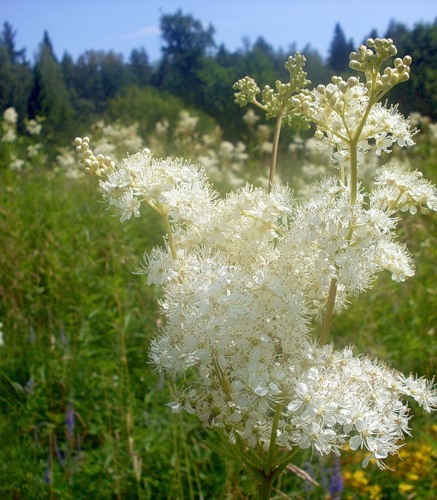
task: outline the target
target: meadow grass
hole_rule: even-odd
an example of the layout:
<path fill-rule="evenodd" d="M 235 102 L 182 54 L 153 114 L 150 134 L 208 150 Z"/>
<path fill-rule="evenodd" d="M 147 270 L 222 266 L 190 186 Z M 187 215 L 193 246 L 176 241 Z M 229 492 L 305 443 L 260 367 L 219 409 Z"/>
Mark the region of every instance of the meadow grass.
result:
<path fill-rule="evenodd" d="M 170 494 L 177 476 L 173 471 L 181 463 L 175 430 L 178 424 L 164 406 L 169 399 L 168 388 L 160 377 L 147 366 L 148 339 L 156 327 L 157 315 L 155 291 L 145 286 L 145 280 L 131 272 L 138 267 L 143 251 L 161 242 L 160 220 L 152 214 L 144 221 L 120 227 L 118 220 L 109 216 L 97 199 L 95 188 L 84 179 L 71 180 L 37 171 L 19 178 L 4 171 L 1 194 L 1 313 L 5 342 L 1 352 L 1 433 L 0 488 L 1 496 L 19 495 L 28 498 L 44 497 L 51 492 L 56 496 L 82 498 L 139 495 Z M 65 423 L 69 406 L 74 411 L 74 425 Z"/>

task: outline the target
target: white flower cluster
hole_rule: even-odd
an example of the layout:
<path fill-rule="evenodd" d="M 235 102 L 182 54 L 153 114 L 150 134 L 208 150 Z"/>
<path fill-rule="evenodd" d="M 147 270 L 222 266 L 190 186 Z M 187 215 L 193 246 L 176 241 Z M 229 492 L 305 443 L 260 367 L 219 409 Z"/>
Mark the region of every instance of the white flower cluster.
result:
<path fill-rule="evenodd" d="M 331 345 L 319 346 L 310 337 L 311 324 L 324 316 L 322 331 L 329 311 L 346 307 L 350 298 L 369 288 L 379 272 L 387 269 L 398 282 L 415 274 L 407 248 L 396 240 L 397 211 L 437 210 L 436 189 L 417 172 L 401 171 L 398 167 L 386 166 L 380 171 L 373 190 L 365 196 L 355 176 L 358 156 L 368 150 L 368 139 L 376 139 L 378 151 L 388 150 L 394 141 L 401 145 L 412 143 L 410 126 L 396 111 L 368 101 L 408 76 L 410 59 L 395 60 L 395 70 L 387 71 L 378 79 L 382 86 L 361 85 L 357 79 L 339 80 L 293 99 L 318 126 L 327 142 L 338 147 L 337 163 L 347 159 L 351 175 L 323 180 L 312 189 L 309 198 L 296 201 L 287 187 L 271 184 L 268 192 L 248 184 L 220 199 L 211 188 L 202 168 L 179 159 L 155 159 L 147 149 L 126 158 L 117 166 L 110 157 L 94 156 L 87 139 L 76 138 L 75 145 L 85 171 L 98 176 L 106 199 L 121 213 L 121 222 L 139 214 L 143 200 L 164 217 L 167 233 L 166 246 L 153 249 L 145 258 L 143 268 L 149 283 L 162 287 L 161 311 L 165 319 L 151 346 L 151 360 L 160 369 L 186 383 L 175 390 L 171 409 L 196 415 L 206 426 L 218 428 L 225 437 L 260 464 L 260 452 L 273 456 L 278 449 L 311 448 L 321 454 L 336 453 L 345 448 L 369 450 L 363 465 L 373 458 L 381 468 L 385 458 L 398 450 L 405 434 L 409 434 L 409 409 L 404 398 L 411 397 L 428 412 L 437 409 L 437 393 L 432 381 L 405 376 L 370 358 L 354 356 L 351 348 L 337 351 Z M 247 78 L 238 82 L 240 104 L 251 99 L 258 90 L 254 81 Z M 367 42 L 378 47 L 377 60 L 382 65 L 384 55 L 394 52 L 390 39 Z M 370 62 L 365 47 L 355 56 L 356 65 L 367 75 Z"/>
<path fill-rule="evenodd" d="M 346 81 L 336 75 L 328 85 L 319 85 L 315 90 L 303 92 L 292 98 L 293 105 L 317 125 L 316 137 L 330 147 L 338 149 L 334 156 L 335 163 L 341 168 L 347 168 L 351 162 L 362 163 L 366 152 L 370 149 L 371 144 L 375 143 L 377 156 L 384 152 L 389 153 L 393 144 L 397 143 L 401 147 L 414 145 L 412 138 L 417 130 L 410 127 L 409 119 L 404 118 L 397 110 L 397 106 L 387 107 L 378 102 L 393 86 L 408 79 L 412 60 L 410 56 L 406 56 L 402 59 L 398 58 L 394 59 L 394 67 L 386 67 L 382 73 L 383 63 L 390 57 L 396 54 L 397 50 L 391 39 L 368 39 L 366 45 L 361 45 L 357 52 L 351 52 L 350 68 L 363 72 L 366 78 L 365 84 L 356 77 L 351 77 Z M 352 161 L 351 150 L 358 157 Z"/>
<path fill-rule="evenodd" d="M 94 149 L 96 154 L 109 155 L 115 160 L 117 160 L 130 152 L 135 152 L 142 148 L 143 144 L 142 138 L 138 134 L 138 124 L 132 124 L 128 126 L 122 125 L 118 123 L 114 124 L 107 124 L 102 120 L 94 124 L 93 126 L 99 138 L 94 147 Z"/>
<path fill-rule="evenodd" d="M 14 107 L 9 107 L 4 111 L 3 116 L 3 121 L 2 126 L 3 132 L 1 140 L 2 142 L 11 143 L 16 141 L 17 135 L 16 130 L 18 118 L 18 114 Z"/>
<path fill-rule="evenodd" d="M 423 178 L 423 174 L 418 171 L 408 171 L 396 165 L 388 165 L 382 169 L 376 178 L 375 183 L 380 188 L 374 190 L 372 194 L 372 200 L 375 205 L 392 212 L 400 211 L 405 212 L 409 211 L 412 214 L 416 214 L 419 209 L 424 215 L 432 211 L 437 211 L 437 198 L 435 187 L 427 180 Z"/>
<path fill-rule="evenodd" d="M 25 119 L 24 123 L 26 127 L 27 134 L 20 134 L 17 127 L 19 116 L 15 108 L 9 107 L 3 113 L 2 119 L 0 122 L 0 143 L 13 144 L 13 147 L 6 147 L 3 151 L 5 154 L 5 159 L 9 169 L 18 172 L 31 169 L 33 166 L 42 165 L 46 162 L 46 157 L 42 143 L 37 141 L 42 129 L 43 118 L 39 116 L 32 120 Z"/>
<path fill-rule="evenodd" d="M 354 206 L 350 204 L 348 191 L 339 181 L 332 179 L 319 184 L 308 201 L 296 202 L 286 188 L 275 187 L 270 194 L 248 185 L 223 199 L 217 199 L 201 169 L 181 160 L 157 160 L 147 151 L 142 151 L 122 161 L 99 181 L 108 202 L 120 210 L 122 222 L 139 213 L 140 202 L 144 201 L 169 217 L 174 247 L 156 248 L 146 257 L 144 267 L 149 283 L 163 287 L 162 312 L 166 320 L 151 346 L 151 359 L 157 366 L 174 376 L 184 376 L 189 382 L 174 395 L 173 410 L 196 414 L 204 424 L 222 429 L 233 443 L 242 439 L 249 447 L 270 446 L 273 416 L 278 410 L 275 443 L 283 448 L 312 447 L 320 453 L 337 453 L 347 445 L 354 450 L 364 446 L 378 463 L 396 450 L 404 433 L 408 431 L 408 409 L 402 399 L 406 395 L 412 396 L 429 411 L 437 405 L 437 399 L 431 383 L 414 381 L 367 358 L 354 357 L 350 349 L 338 352 L 330 346 L 320 347 L 309 341 L 309 321 L 324 310 L 331 280 L 338 282 L 337 307 L 344 307 L 350 295 L 359 293 L 370 285 L 378 271 L 388 268 L 399 281 L 414 274 L 407 250 L 393 238 L 396 222 L 381 205 L 379 196 L 366 209 L 362 192 Z M 390 176 L 381 174 L 376 190 L 391 187 Z M 90 157 L 88 140 L 76 139 L 76 146 Z"/>
<path fill-rule="evenodd" d="M 366 152 L 370 149 L 373 140 L 376 145 L 376 154 L 380 155 L 382 151 L 389 153 L 393 144 L 397 143 L 401 147 L 414 145 L 413 137 L 417 130 L 410 127 L 409 119 L 402 116 L 395 105 L 388 109 L 380 103 L 374 104 L 371 108 L 364 126 L 360 126 L 360 122 L 357 118 L 364 115 L 369 104 L 368 88 L 355 77 L 350 77 L 346 82 L 340 77 L 333 77 L 333 82 L 326 86 L 320 85 L 315 89 L 307 93 L 303 93 L 293 98 L 294 105 L 307 115 L 317 126 L 316 137 L 324 142 L 327 147 L 334 147 L 338 150 L 334 156 L 336 163 L 341 166 L 348 165 L 350 160 L 349 144 L 354 140 L 358 147 L 358 162 L 362 163 Z"/>
<path fill-rule="evenodd" d="M 139 218 L 141 202 L 145 201 L 161 214 L 166 214 L 176 222 L 183 224 L 188 222 L 195 224 L 203 217 L 207 210 L 201 210 L 202 204 L 207 208 L 212 193 L 202 169 L 183 160 L 171 159 L 158 160 L 154 158 L 148 149 L 144 149 L 122 160 L 118 168 L 109 156 L 96 155 L 89 149 L 89 137 L 75 139 L 76 150 L 80 155 L 83 169 L 87 172 L 93 172 L 101 178 L 100 185 L 110 206 L 113 205 L 120 213 L 120 221 L 123 222 L 130 219 L 132 215 Z"/>

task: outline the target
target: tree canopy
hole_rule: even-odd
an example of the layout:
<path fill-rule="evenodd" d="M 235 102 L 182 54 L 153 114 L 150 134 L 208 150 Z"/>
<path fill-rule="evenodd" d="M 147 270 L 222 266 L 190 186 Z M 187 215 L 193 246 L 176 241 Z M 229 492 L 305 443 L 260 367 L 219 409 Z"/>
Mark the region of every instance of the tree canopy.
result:
<path fill-rule="evenodd" d="M 45 130 L 48 134 L 71 133 L 80 126 L 98 118 L 110 108 L 113 100 L 131 88 L 144 89 L 152 87 L 157 91 L 178 97 L 186 106 L 193 106 L 213 117 L 228 136 L 237 137 L 241 132 L 240 124 L 243 111 L 234 104 L 232 85 L 240 78 L 250 74 L 262 86 L 285 78 L 284 64 L 289 54 L 281 50 L 276 50 L 261 36 L 252 43 L 247 40 L 240 49 L 231 52 L 223 45 L 217 45 L 214 38 L 215 30 L 212 25 L 205 26 L 191 15 L 179 10 L 173 14 L 165 14 L 161 16 L 162 56 L 155 66 L 150 63 L 146 48 L 140 47 L 132 51 L 127 61 L 113 51 L 87 51 L 75 60 L 66 52 L 58 63 L 48 32 L 44 33 L 40 47 L 33 64 L 26 60 L 25 49 L 15 47 L 16 30 L 6 22 L 0 35 L 0 112 L 13 105 L 22 118 L 43 114 L 47 120 Z M 401 55 L 408 54 L 414 58 L 411 80 L 396 88 L 392 97 L 400 106 L 402 113 L 418 111 L 437 120 L 437 22 L 430 24 L 419 23 L 411 30 L 393 20 L 384 36 L 394 40 Z M 341 26 L 336 24 L 327 60 L 323 59 L 317 51 L 308 45 L 302 51 L 307 58 L 306 69 L 313 85 L 327 82 L 333 74 L 351 74 L 348 65 L 349 53 L 356 48 L 352 40 L 347 38 Z M 376 30 L 371 30 L 370 35 L 377 36 Z"/>

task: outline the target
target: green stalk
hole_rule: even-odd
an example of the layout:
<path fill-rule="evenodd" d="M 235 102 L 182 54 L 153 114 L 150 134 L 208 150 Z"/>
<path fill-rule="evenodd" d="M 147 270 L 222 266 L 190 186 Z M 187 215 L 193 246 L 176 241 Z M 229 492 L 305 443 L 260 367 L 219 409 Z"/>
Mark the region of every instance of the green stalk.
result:
<path fill-rule="evenodd" d="M 366 109 L 354 136 L 349 138 L 348 143 L 349 143 L 350 159 L 350 201 L 351 205 L 355 204 L 357 199 L 358 185 L 358 153 L 357 149 L 359 140 L 369 114 L 372 107 L 376 101 L 374 94 L 375 83 L 376 79 L 376 74 L 374 74 L 372 82 L 372 87 L 370 92 L 369 101 Z M 320 341 L 322 345 L 326 344 L 327 340 L 334 308 L 337 289 L 337 282 L 334 278 L 331 282 L 330 287 L 327 304 L 325 316 L 323 320 L 320 338 Z"/>
<path fill-rule="evenodd" d="M 188 453 L 187 444 L 185 439 L 182 439 L 181 441 L 183 449 L 184 455 L 186 474 L 188 484 L 189 496 L 190 500 L 194 500 L 195 499 L 195 495 L 193 485 L 190 462 L 190 458 Z"/>
<path fill-rule="evenodd" d="M 173 259 L 176 260 L 177 258 L 177 254 L 171 227 L 167 212 L 162 206 L 162 205 L 153 200 L 146 200 L 150 207 L 161 216 L 164 222 L 165 227 L 167 234 L 170 248 Z"/>
<path fill-rule="evenodd" d="M 358 183 L 357 168 L 358 170 L 357 149 L 357 140 L 355 139 L 350 142 L 350 201 L 352 206 L 356 203 Z"/>
<path fill-rule="evenodd" d="M 168 238 L 168 241 L 173 259 L 177 261 L 177 254 L 173 236 L 169 220 L 168 215 L 166 212 L 162 211 L 160 212 L 163 218 Z"/>
<path fill-rule="evenodd" d="M 327 302 L 326 311 L 323 321 L 321 330 L 320 341 L 321 345 L 325 345 L 327 342 L 328 335 L 333 314 L 337 289 L 337 282 L 335 278 L 331 280 L 329 293 Z"/>
<path fill-rule="evenodd" d="M 271 497 L 272 483 L 274 478 L 273 474 L 269 476 L 264 476 L 264 477 L 258 489 L 258 495 L 260 500 L 269 500 Z"/>
<path fill-rule="evenodd" d="M 273 186 L 276 168 L 279 139 L 281 130 L 283 111 L 282 109 L 277 118 L 274 131 L 272 152 L 270 168 L 269 175 L 268 189 L 268 193 L 272 192 L 271 191 Z"/>
<path fill-rule="evenodd" d="M 172 421 L 173 439 L 174 454 L 175 458 L 174 468 L 176 477 L 174 481 L 177 485 L 176 487 L 179 489 L 179 493 L 182 498 L 184 490 L 183 490 L 181 471 L 181 465 L 179 443 L 177 428 L 181 426 L 176 424 L 176 419 L 179 419 L 179 415 L 173 415 Z M 172 485 L 172 489 L 176 486 Z"/>
<path fill-rule="evenodd" d="M 274 453 L 276 449 L 276 433 L 278 426 L 279 419 L 281 414 L 282 406 L 281 404 L 277 403 L 276 406 L 274 418 L 272 427 L 271 436 L 270 440 L 266 466 L 265 471 L 266 476 L 270 476 L 272 467 L 273 457 Z"/>

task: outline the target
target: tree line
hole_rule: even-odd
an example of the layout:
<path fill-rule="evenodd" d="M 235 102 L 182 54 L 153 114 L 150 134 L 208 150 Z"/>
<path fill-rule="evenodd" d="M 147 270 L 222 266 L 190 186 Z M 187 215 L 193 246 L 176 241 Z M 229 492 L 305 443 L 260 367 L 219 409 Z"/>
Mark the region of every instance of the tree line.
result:
<path fill-rule="evenodd" d="M 278 79 L 285 80 L 284 62 L 294 50 L 293 45 L 288 52 L 276 50 L 261 36 L 253 44 L 246 41 L 241 49 L 231 52 L 223 45 L 217 45 L 214 39 L 215 30 L 212 24 L 206 27 L 193 17 L 179 10 L 174 14 L 163 15 L 160 20 L 162 40 L 162 57 L 153 66 L 144 47 L 133 49 L 127 61 L 114 51 L 87 51 L 75 60 L 66 52 L 60 61 L 56 58 L 49 34 L 45 31 L 35 61 L 31 62 L 26 58 L 25 49 L 17 49 L 15 41 L 16 32 L 8 22 L 4 23 L 0 38 L 0 112 L 13 105 L 21 117 L 33 118 L 37 115 L 45 117 L 44 130 L 49 139 L 57 140 L 67 138 L 112 109 L 113 115 L 122 110 L 121 119 L 129 120 L 131 112 L 127 104 L 133 98 L 145 93 L 150 96 L 168 96 L 169 102 L 176 97 L 181 106 L 193 107 L 214 118 L 229 138 L 237 138 L 241 124 L 241 110 L 233 102 L 233 83 L 247 74 L 255 78 L 259 85 L 272 84 Z M 416 111 L 437 120 L 437 19 L 431 24 L 421 23 L 410 29 L 393 20 L 385 33 L 378 35 L 393 39 L 401 56 L 407 54 L 413 56 L 413 69 L 410 81 L 397 87 L 391 96 L 393 100 L 400 103 L 402 113 Z M 335 73 L 346 77 L 351 73 L 348 67 L 348 55 L 357 45 L 347 39 L 339 23 L 334 31 L 328 57 L 325 61 L 316 50 L 308 45 L 301 51 L 307 58 L 306 70 L 313 85 L 327 82 Z M 373 30 L 368 35 L 374 38 L 379 34 Z M 114 103 L 125 103 L 119 110 Z M 147 122 L 147 109 L 143 115 Z"/>

